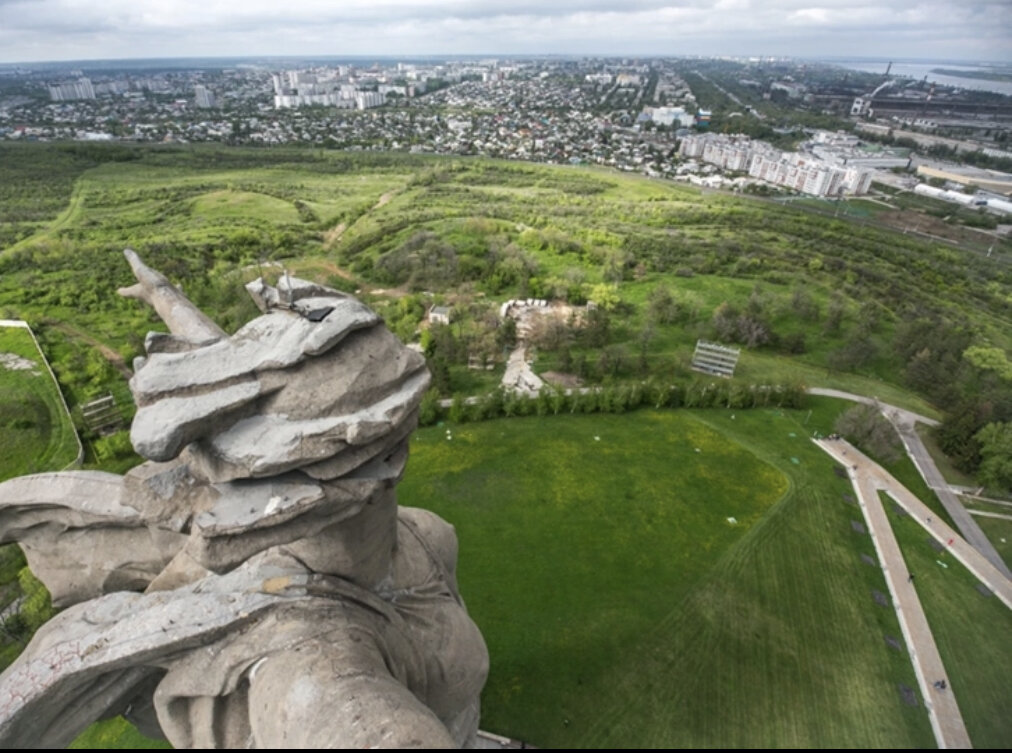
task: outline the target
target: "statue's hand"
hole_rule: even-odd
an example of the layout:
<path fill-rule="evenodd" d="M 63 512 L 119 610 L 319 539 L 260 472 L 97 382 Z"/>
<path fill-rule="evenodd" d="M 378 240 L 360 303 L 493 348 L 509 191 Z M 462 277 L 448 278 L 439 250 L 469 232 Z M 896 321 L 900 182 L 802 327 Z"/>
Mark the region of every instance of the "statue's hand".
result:
<path fill-rule="evenodd" d="M 202 312 L 162 275 L 144 264 L 135 252 L 129 248 L 124 250 L 124 254 L 138 282 L 137 284 L 119 289 L 118 293 L 125 297 L 141 300 L 151 306 L 174 334 L 196 342 L 205 342 L 214 341 L 225 337 L 226 333 Z"/>

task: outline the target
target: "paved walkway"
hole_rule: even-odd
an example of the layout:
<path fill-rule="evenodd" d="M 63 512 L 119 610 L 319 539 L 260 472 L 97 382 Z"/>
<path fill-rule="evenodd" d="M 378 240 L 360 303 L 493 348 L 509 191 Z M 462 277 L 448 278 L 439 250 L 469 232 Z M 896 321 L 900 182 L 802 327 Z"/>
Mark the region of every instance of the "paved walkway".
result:
<path fill-rule="evenodd" d="M 1002 558 L 975 520 L 971 516 L 944 479 L 916 430 L 915 426 L 918 422 L 930 425 L 938 425 L 937 421 L 907 410 L 883 403 L 875 399 L 831 389 L 813 388 L 807 391 L 812 394 L 839 398 L 876 406 L 895 427 L 908 454 L 928 486 L 935 492 L 949 516 L 960 530 L 961 535 L 997 569 L 1007 579 L 1012 579 L 1012 574 Z"/>
<path fill-rule="evenodd" d="M 943 748 L 972 748 L 951 684 L 943 690 L 935 686 L 935 682 L 948 678 L 908 570 L 878 494 L 879 489 L 883 489 L 934 537 L 940 541 L 1008 606 L 1012 607 L 1012 584 L 985 559 L 888 473 L 844 440 L 822 440 L 816 442 L 821 448 L 846 467 L 874 544 L 895 609 L 938 745 Z"/>
<path fill-rule="evenodd" d="M 1012 578 L 1012 574 L 991 542 L 945 481 L 916 431 L 912 423 L 907 423 L 902 418 L 896 419 L 887 415 L 896 427 L 905 448 L 927 485 L 934 491 L 965 539 L 979 552 L 991 562 L 1006 579 Z"/>
<path fill-rule="evenodd" d="M 901 417 L 905 422 L 912 425 L 917 422 L 924 423 L 931 426 L 939 426 L 939 421 L 914 412 L 884 403 L 875 398 L 833 389 L 812 387 L 806 391 L 810 394 L 831 397 L 867 404 L 885 411 L 890 411 Z"/>
<path fill-rule="evenodd" d="M 1012 514 L 1007 514 L 997 513 L 975 509 L 968 509 L 969 514 L 976 516 L 1008 520 L 1012 520 Z"/>

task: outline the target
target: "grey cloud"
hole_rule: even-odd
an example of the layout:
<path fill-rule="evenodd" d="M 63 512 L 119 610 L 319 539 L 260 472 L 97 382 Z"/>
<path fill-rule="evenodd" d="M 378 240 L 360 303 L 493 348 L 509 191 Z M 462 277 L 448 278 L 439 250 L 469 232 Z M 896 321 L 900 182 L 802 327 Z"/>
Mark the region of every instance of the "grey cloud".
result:
<path fill-rule="evenodd" d="M 325 53 L 390 54 L 476 52 L 670 54 L 686 52 L 797 54 L 915 54 L 918 38 L 943 48 L 946 56 L 980 57 L 982 51 L 1005 58 L 1012 56 L 1012 4 L 1006 0 L 799 0 L 627 0 L 449 0 L 419 3 L 408 0 L 347 0 L 337 3 L 314 0 L 289 4 L 259 0 L 95 0 L 0 0 L 0 58 L 16 62 L 20 53 L 39 60 L 39 49 L 50 49 L 53 57 L 86 56 L 207 55 Z"/>

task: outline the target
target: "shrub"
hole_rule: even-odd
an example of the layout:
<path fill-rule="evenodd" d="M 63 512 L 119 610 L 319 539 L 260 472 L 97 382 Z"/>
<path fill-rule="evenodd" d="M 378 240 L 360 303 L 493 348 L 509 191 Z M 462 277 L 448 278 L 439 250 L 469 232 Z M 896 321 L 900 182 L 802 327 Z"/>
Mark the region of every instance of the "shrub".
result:
<path fill-rule="evenodd" d="M 891 424 L 876 408 L 870 405 L 860 404 L 850 408 L 838 417 L 834 425 L 835 431 L 859 448 L 881 461 L 891 464 L 899 460 L 902 452 L 902 446 L 898 436 Z"/>

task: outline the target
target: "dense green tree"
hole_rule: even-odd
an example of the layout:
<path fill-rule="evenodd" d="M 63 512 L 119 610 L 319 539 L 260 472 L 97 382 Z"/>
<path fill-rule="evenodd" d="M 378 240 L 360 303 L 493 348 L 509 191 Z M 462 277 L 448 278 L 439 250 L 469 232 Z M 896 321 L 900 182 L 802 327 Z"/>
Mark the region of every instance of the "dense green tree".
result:
<path fill-rule="evenodd" d="M 980 448 L 981 461 L 979 466 L 978 477 L 981 483 L 988 488 L 1007 493 L 1012 492 L 1012 423 L 1007 422 L 1001 423 L 993 422 L 988 424 L 975 434 L 975 438 Z"/>

